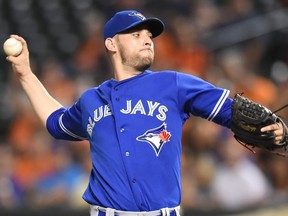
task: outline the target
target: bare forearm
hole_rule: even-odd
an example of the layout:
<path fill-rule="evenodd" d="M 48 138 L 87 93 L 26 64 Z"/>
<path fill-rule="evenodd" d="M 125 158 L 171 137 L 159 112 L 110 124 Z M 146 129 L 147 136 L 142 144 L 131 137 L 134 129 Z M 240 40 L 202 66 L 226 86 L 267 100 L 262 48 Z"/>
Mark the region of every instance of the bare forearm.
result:
<path fill-rule="evenodd" d="M 51 113 L 58 109 L 62 107 L 63 106 L 50 95 L 36 76 L 31 72 L 26 75 L 25 76 L 20 78 L 19 80 L 26 94 L 42 124 L 45 125 L 47 119 Z"/>
<path fill-rule="evenodd" d="M 21 42 L 23 48 L 21 52 L 18 56 L 13 56 L 11 55 L 7 56 L 7 60 L 12 63 L 12 68 L 15 74 L 18 78 L 36 113 L 41 121 L 43 125 L 46 125 L 46 121 L 50 114 L 61 107 L 63 106 L 58 102 L 49 94 L 40 81 L 33 73 L 30 66 L 29 53 L 26 41 L 21 37 L 17 35 L 12 35 L 10 36 Z"/>

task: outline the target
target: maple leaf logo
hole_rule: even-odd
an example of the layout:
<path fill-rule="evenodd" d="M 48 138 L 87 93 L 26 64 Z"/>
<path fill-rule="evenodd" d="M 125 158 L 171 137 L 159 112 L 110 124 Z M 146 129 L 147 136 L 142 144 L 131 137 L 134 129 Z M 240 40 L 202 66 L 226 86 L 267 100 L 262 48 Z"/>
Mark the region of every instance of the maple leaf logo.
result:
<path fill-rule="evenodd" d="M 162 142 L 168 142 L 171 136 L 171 133 L 166 131 L 167 130 L 163 130 L 159 135 L 159 139 L 160 138 Z"/>

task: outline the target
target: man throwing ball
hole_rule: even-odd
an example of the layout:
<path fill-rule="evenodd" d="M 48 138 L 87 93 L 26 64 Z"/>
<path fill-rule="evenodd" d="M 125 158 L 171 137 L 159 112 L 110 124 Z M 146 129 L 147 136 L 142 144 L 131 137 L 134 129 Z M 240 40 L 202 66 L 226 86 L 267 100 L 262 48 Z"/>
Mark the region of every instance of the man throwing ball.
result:
<path fill-rule="evenodd" d="M 182 126 L 190 115 L 198 116 L 226 127 L 230 128 L 233 113 L 232 109 L 233 99 L 229 97 L 229 90 L 216 87 L 209 83 L 194 76 L 175 71 L 165 70 L 158 72 L 149 71 L 154 59 L 154 48 L 153 39 L 161 34 L 165 28 L 162 21 L 156 18 L 147 18 L 139 12 L 131 10 L 117 12 L 105 25 L 103 34 L 105 46 L 113 67 L 114 79 L 108 80 L 96 87 L 86 90 L 72 107 L 65 108 L 51 96 L 32 72 L 29 63 L 29 55 L 27 45 L 23 38 L 15 35 L 11 36 L 22 43 L 23 49 L 19 56 L 8 56 L 7 60 L 12 63 L 12 67 L 38 116 L 43 124 L 56 139 L 75 140 L 86 140 L 90 141 L 91 156 L 93 164 L 89 184 L 83 196 L 84 200 L 91 205 L 91 215 L 141 215 L 145 216 L 172 215 L 180 215 L 179 208 L 181 197 L 181 178 L 180 174 L 181 142 Z M 285 123 L 271 122 L 261 129 L 260 136 L 267 133 L 273 134 L 273 142 L 285 145 L 287 129 Z"/>

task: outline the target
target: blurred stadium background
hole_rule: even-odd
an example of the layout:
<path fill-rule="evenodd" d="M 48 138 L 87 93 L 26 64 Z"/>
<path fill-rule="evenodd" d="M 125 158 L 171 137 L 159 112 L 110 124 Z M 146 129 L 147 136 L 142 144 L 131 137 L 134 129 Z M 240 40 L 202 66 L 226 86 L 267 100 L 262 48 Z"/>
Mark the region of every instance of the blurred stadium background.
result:
<path fill-rule="evenodd" d="M 137 9 L 147 16 L 155 16 L 160 18 L 166 23 L 166 33 L 155 39 L 156 59 L 152 69 L 173 69 L 196 75 L 217 85 L 231 90 L 231 96 L 242 91 L 246 96 L 275 110 L 288 102 L 288 1 L 282 0 L 156 0 L 137 1 L 129 0 L 0 0 L 0 41 L 1 45 L 11 34 L 19 34 L 27 40 L 30 51 L 32 68 L 51 94 L 66 106 L 70 106 L 85 89 L 94 86 L 111 77 L 111 71 L 105 55 L 102 36 L 102 25 L 114 12 L 124 9 Z M 5 60 L 5 55 L 1 50 L 0 57 L 0 215 L 85 215 L 89 214 L 88 206 L 82 201 L 81 196 L 87 184 L 90 167 L 89 147 L 86 142 L 78 143 L 53 140 L 39 124 L 9 65 Z M 192 116 L 183 129 L 183 196 L 182 205 L 183 215 L 287 215 L 288 193 L 288 159 L 259 150 L 255 155 L 237 143 L 228 130 Z M 288 109 L 278 112 L 283 118 L 288 119 Z"/>

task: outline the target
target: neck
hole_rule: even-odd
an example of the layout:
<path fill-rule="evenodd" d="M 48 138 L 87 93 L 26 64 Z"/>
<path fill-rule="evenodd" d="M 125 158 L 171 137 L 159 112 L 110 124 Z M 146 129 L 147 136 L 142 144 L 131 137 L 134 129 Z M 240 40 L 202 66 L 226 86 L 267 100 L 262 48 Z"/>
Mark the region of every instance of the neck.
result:
<path fill-rule="evenodd" d="M 114 72 L 114 76 L 115 80 L 120 81 L 131 78 L 132 77 L 136 76 L 144 72 L 144 69 L 142 70 L 137 69 L 136 67 L 131 65 L 125 64 L 123 64 L 121 58 L 117 56 L 116 57 L 115 54 L 111 57 L 112 68 L 113 66 Z"/>
<path fill-rule="evenodd" d="M 137 75 L 138 75 L 144 71 L 139 71 L 134 69 L 136 68 L 126 67 L 121 67 L 120 69 L 116 67 L 115 68 L 114 73 L 114 77 L 117 81 L 121 81 L 127 79 L 128 79 Z"/>
<path fill-rule="evenodd" d="M 128 72 L 120 72 L 122 73 L 117 72 L 119 73 L 115 72 L 114 74 L 114 78 L 118 81 L 120 81 L 131 78 L 138 75 L 138 74 L 143 73 L 138 71 L 138 72 L 135 71 L 134 73 Z"/>

